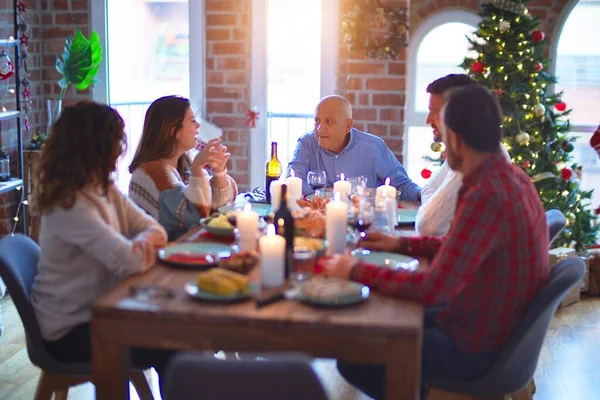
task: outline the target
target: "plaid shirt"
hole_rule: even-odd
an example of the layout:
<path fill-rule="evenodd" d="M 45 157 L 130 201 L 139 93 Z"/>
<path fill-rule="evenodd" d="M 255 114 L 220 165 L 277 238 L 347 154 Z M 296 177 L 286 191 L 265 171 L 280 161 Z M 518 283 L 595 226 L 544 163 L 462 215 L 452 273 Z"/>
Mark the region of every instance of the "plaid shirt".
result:
<path fill-rule="evenodd" d="M 537 192 L 529 177 L 519 168 L 511 164 L 499 153 L 485 162 L 473 173 L 465 177 L 459 195 L 456 212 L 448 235 L 442 239 L 431 237 L 404 238 L 399 253 L 432 257 L 429 268 L 410 272 L 359 263 L 352 271 L 350 278 L 368 285 L 378 292 L 416 301 L 426 306 L 446 305 L 436 319 L 437 326 L 452 337 L 462 349 L 476 353 L 497 349 L 503 344 L 524 313 L 533 296 L 546 284 L 548 276 L 548 235 L 546 217 Z"/>

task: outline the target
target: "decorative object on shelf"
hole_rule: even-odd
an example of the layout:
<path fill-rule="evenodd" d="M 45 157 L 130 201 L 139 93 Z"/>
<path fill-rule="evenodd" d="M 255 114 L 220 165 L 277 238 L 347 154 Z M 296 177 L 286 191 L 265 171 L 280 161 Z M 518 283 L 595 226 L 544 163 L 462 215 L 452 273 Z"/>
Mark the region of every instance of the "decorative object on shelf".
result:
<path fill-rule="evenodd" d="M 402 49 L 408 47 L 408 15 L 407 10 L 396 5 L 390 5 L 380 0 L 355 0 L 352 6 L 345 16 L 342 22 L 342 29 L 344 41 L 350 51 L 363 51 L 367 59 L 380 59 L 395 60 L 399 58 Z"/>
<path fill-rule="evenodd" d="M 9 78 L 14 75 L 15 71 L 15 68 L 7 53 L 3 50 L 0 54 L 0 80 L 5 80 Z"/>
<path fill-rule="evenodd" d="M 36 134 L 31 137 L 31 140 L 27 148 L 29 150 L 41 150 L 41 148 L 45 143 L 48 139 L 48 135 L 46 134 Z"/>
<path fill-rule="evenodd" d="M 429 179 L 432 175 L 432 171 L 426 168 L 421 171 L 421 176 L 425 179 Z"/>
<path fill-rule="evenodd" d="M 246 119 L 245 126 L 247 127 L 256 128 L 258 120 L 260 116 L 260 112 L 258 112 L 257 107 L 251 107 L 253 108 L 247 110 L 246 115 Z"/>
<path fill-rule="evenodd" d="M 28 119 L 28 115 L 31 110 L 31 91 L 30 89 L 31 83 L 29 79 L 28 64 L 28 43 L 20 45 L 20 57 L 21 61 L 20 70 L 20 82 L 22 89 L 20 94 L 21 96 L 21 108 L 22 120 L 25 131 L 27 137 L 30 130 L 30 124 Z M 19 37 L 28 36 L 29 32 L 29 25 L 25 19 L 26 7 L 22 1 L 17 2 L 18 18 L 18 33 Z"/>
<path fill-rule="evenodd" d="M 10 158 L 9 154 L 1 150 L 0 155 L 0 181 L 8 181 L 11 179 L 10 166 Z"/>
<path fill-rule="evenodd" d="M 79 29 L 74 35 L 67 37 L 61 58 L 57 58 L 56 63 L 56 69 L 60 73 L 61 77 L 58 84 L 61 89 L 57 101 L 51 100 L 47 103 L 49 115 L 49 120 L 52 124 L 57 119 L 60 114 L 63 99 L 69 86 L 74 85 L 78 91 L 86 90 L 91 84 L 96 82 L 95 78 L 102 60 L 102 49 L 99 37 L 96 31 L 93 30 L 88 40 Z"/>

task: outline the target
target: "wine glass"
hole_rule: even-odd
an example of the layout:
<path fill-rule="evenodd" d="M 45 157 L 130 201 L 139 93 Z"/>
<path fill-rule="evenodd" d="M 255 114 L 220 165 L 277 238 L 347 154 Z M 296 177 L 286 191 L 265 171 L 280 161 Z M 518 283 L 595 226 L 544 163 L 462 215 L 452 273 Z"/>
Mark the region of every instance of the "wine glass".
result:
<path fill-rule="evenodd" d="M 370 228 L 374 221 L 375 215 L 375 207 L 373 201 L 375 200 L 370 196 L 360 196 L 358 200 L 349 207 L 349 225 L 359 232 L 360 239 L 366 237 L 366 231 Z"/>
<path fill-rule="evenodd" d="M 309 171 L 307 175 L 307 182 L 312 189 L 315 190 L 321 189 L 325 187 L 327 183 L 327 179 L 326 172 L 324 171 Z"/>

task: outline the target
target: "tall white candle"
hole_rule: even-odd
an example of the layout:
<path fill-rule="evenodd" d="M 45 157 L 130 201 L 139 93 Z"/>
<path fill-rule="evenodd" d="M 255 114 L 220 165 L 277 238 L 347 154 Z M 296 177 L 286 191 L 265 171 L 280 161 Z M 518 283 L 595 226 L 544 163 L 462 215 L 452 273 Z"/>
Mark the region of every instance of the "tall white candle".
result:
<path fill-rule="evenodd" d="M 289 195 L 288 200 L 288 206 L 292 211 L 300 208 L 297 203 L 297 200 L 301 199 L 302 195 L 302 179 L 296 176 L 293 168 L 290 172 L 290 176 L 286 180 L 288 187 L 288 191 Z"/>
<path fill-rule="evenodd" d="M 397 189 L 393 186 L 390 185 L 390 179 L 388 176 L 385 181 L 384 185 L 379 186 L 376 191 L 376 198 L 381 198 L 386 197 L 396 199 L 397 193 Z"/>
<path fill-rule="evenodd" d="M 240 233 L 240 236 L 244 238 L 249 237 L 256 237 L 258 230 L 258 223 L 259 217 L 257 213 L 251 210 L 251 204 L 247 203 L 244 208 L 244 210 L 238 213 L 236 217 L 237 227 Z"/>
<path fill-rule="evenodd" d="M 267 228 L 267 234 L 259 238 L 259 245 L 261 268 L 261 284 L 265 287 L 278 287 L 284 284 L 285 253 L 285 240 L 282 236 L 275 234 L 275 226 L 271 224 Z"/>
<path fill-rule="evenodd" d="M 281 186 L 285 183 L 284 181 L 280 179 L 281 180 L 272 181 L 269 188 L 271 196 L 271 203 L 272 211 L 274 212 L 278 210 L 280 206 L 281 198 Z"/>
<path fill-rule="evenodd" d="M 348 198 L 351 193 L 351 184 L 349 181 L 345 180 L 345 176 L 344 173 L 340 173 L 340 180 L 334 182 L 334 193 L 340 193 L 340 200 L 346 203 L 348 202 Z"/>
<path fill-rule="evenodd" d="M 346 247 L 346 233 L 348 213 L 348 204 L 340 200 L 340 194 L 338 191 L 334 196 L 334 200 L 327 203 L 326 206 L 326 238 L 328 243 L 327 252 L 328 255 L 343 254 Z"/>

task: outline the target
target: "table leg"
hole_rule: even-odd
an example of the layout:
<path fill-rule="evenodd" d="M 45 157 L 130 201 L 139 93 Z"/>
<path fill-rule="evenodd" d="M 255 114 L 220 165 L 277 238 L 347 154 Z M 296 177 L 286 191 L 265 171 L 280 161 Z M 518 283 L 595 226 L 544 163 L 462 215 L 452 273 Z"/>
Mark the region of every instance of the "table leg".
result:
<path fill-rule="evenodd" d="M 420 399 L 421 391 L 421 337 L 417 337 L 414 341 L 405 341 L 396 346 L 398 350 L 390 351 L 390 354 L 394 354 L 398 356 L 387 361 L 386 368 L 386 399 L 403 400 L 411 400 Z"/>
<path fill-rule="evenodd" d="M 129 399 L 129 383 L 130 362 L 129 349 L 115 342 L 115 336 L 113 331 L 111 335 L 110 325 L 99 319 L 94 319 L 92 323 L 92 354 L 93 382 L 96 388 L 96 400 L 112 400 Z"/>

